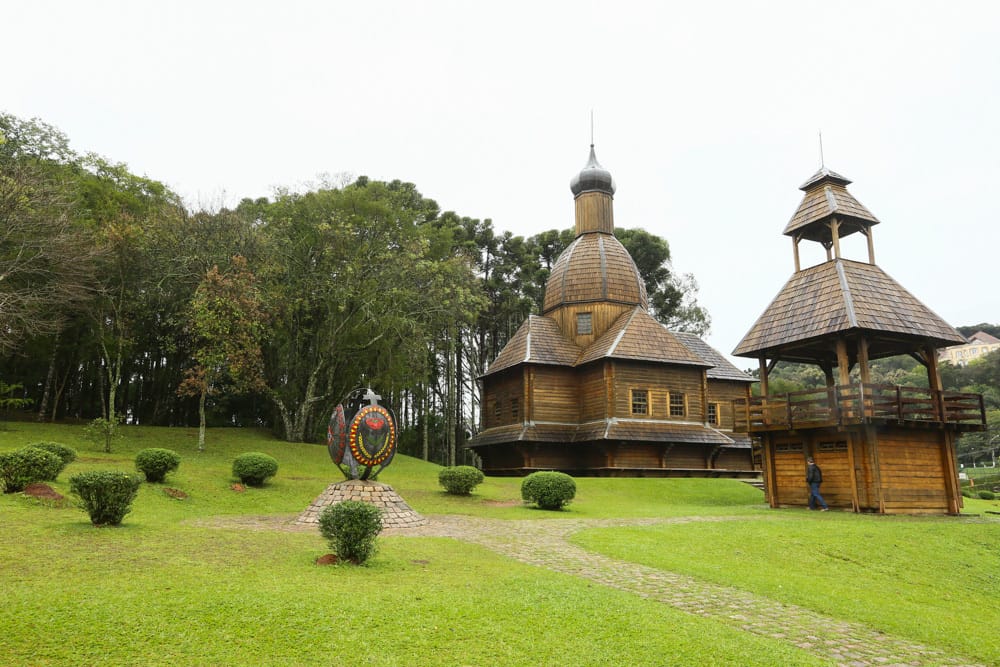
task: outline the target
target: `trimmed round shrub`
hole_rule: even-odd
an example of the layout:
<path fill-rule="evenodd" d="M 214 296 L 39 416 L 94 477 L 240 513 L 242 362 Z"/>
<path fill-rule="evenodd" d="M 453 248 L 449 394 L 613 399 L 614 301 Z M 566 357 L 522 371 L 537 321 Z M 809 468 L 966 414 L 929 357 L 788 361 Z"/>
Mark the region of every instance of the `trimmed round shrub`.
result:
<path fill-rule="evenodd" d="M 10 452 L 0 454 L 0 477 L 4 479 L 5 493 L 12 493 L 22 491 L 27 485 L 35 482 L 50 481 L 55 479 L 64 466 L 62 459 L 56 454 L 41 448 L 29 446 Z"/>
<path fill-rule="evenodd" d="M 143 481 L 141 476 L 120 471 L 100 470 L 78 473 L 70 478 L 70 490 L 80 498 L 80 505 L 88 514 L 93 525 L 119 525 L 126 514 L 131 511 L 131 505 Z"/>
<path fill-rule="evenodd" d="M 369 559 L 376 551 L 376 539 L 383 526 L 381 510 L 371 504 L 359 501 L 346 500 L 326 507 L 319 516 L 320 533 L 327 539 L 331 549 L 339 559 L 348 560 L 360 564 Z"/>
<path fill-rule="evenodd" d="M 964 497 L 969 498 L 973 498 L 974 496 L 971 490 L 967 488 L 961 491 L 961 495 Z"/>
<path fill-rule="evenodd" d="M 994 492 L 987 490 L 982 490 L 978 492 L 978 498 L 986 500 L 993 500 L 996 498 L 996 494 Z"/>
<path fill-rule="evenodd" d="M 551 471 L 541 471 L 529 474 L 523 481 L 521 488 L 522 499 L 527 502 L 536 504 L 540 508 L 550 510 L 558 510 L 569 504 L 575 496 L 576 486 L 574 479 L 566 473 Z"/>
<path fill-rule="evenodd" d="M 28 446 L 46 450 L 57 455 L 62 461 L 62 466 L 59 472 L 60 473 L 71 463 L 77 459 L 77 451 L 73 448 L 61 443 L 53 442 L 37 442 Z M 53 476 L 52 480 L 56 479 Z"/>
<path fill-rule="evenodd" d="M 266 479 L 274 476 L 278 469 L 278 461 L 271 456 L 260 452 L 252 452 L 239 455 L 233 462 L 232 473 L 246 485 L 258 487 L 263 485 Z"/>
<path fill-rule="evenodd" d="M 439 473 L 439 483 L 449 494 L 458 495 L 469 495 L 475 486 L 481 483 L 484 479 L 484 474 L 477 468 L 470 466 L 456 466 L 442 469 Z"/>
<path fill-rule="evenodd" d="M 162 483 L 167 473 L 177 470 L 181 460 L 180 456 L 172 450 L 161 448 L 147 448 L 138 452 L 135 459 L 136 469 L 144 474 L 147 482 L 154 483 Z"/>

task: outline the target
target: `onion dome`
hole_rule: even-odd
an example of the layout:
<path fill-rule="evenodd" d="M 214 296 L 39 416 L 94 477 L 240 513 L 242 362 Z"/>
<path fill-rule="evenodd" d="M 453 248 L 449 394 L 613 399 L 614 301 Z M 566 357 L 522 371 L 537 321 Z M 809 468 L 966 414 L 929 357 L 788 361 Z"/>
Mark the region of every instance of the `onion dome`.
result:
<path fill-rule="evenodd" d="M 648 299 L 644 283 L 634 262 L 628 252 L 613 234 L 597 233 L 588 233 L 580 236 L 562 252 L 553 267 L 546 285 L 542 313 L 547 313 L 563 305 L 593 302 L 607 302 L 648 308 Z"/>
<path fill-rule="evenodd" d="M 597 191 L 610 195 L 615 193 L 616 187 L 612 176 L 597 160 L 593 143 L 591 144 L 589 160 L 583 168 L 571 181 L 570 185 L 574 198 L 585 192 Z"/>

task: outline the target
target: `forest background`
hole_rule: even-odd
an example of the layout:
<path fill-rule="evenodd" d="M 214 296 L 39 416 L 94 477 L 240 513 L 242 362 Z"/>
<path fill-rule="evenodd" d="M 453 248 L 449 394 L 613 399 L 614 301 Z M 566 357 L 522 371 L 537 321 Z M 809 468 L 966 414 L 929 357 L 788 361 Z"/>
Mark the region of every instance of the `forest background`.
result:
<path fill-rule="evenodd" d="M 244 199 L 236 207 L 192 211 L 166 186 L 95 153 L 77 154 L 62 131 L 40 120 L 0 114 L 0 404 L 7 418 L 88 422 L 104 433 L 109 448 L 120 423 L 168 426 L 201 424 L 201 448 L 206 425 L 267 427 L 288 441 L 322 441 L 330 408 L 359 386 L 374 386 L 397 413 L 401 427 L 401 451 L 446 465 L 467 461 L 463 446 L 479 422 L 479 377 L 529 314 L 538 312 L 551 265 L 573 238 L 572 229 L 546 231 L 526 238 L 494 229 L 492 222 L 444 211 L 411 183 L 358 178 L 322 183 L 306 191 L 278 189 L 271 198 Z M 695 277 L 673 271 L 668 241 L 640 229 L 615 229 L 636 262 L 649 293 L 651 313 L 670 329 L 706 334 L 710 315 L 698 304 Z M 962 438 L 961 453 L 989 451 L 1000 437 L 1000 353 L 965 367 L 942 366 L 945 387 L 984 393 L 991 429 Z M 874 381 L 926 387 L 913 360 L 897 358 L 875 363 Z M 821 371 L 789 364 L 771 378 L 774 391 L 790 391 L 822 385 Z M 980 329 L 996 334 L 986 323 L 962 330 L 966 335 Z"/>

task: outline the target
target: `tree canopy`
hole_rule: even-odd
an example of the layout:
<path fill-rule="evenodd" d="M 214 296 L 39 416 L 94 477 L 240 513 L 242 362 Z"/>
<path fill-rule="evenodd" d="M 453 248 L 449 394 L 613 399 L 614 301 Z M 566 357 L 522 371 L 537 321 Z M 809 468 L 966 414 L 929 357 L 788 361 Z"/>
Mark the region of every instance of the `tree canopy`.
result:
<path fill-rule="evenodd" d="M 527 238 L 495 229 L 492 222 L 444 211 L 411 183 L 360 178 L 303 191 L 279 190 L 270 198 L 245 199 L 233 208 L 190 211 L 166 185 L 95 153 L 76 153 L 64 133 L 40 120 L 0 114 L 0 358 L 6 407 L 33 411 L 38 419 L 104 420 L 102 428 L 113 430 L 121 420 L 142 425 L 262 425 L 290 440 L 321 440 L 330 408 L 360 384 L 372 384 L 398 412 L 409 452 L 452 464 L 478 420 L 479 387 L 476 380 L 530 314 L 539 312 L 549 272 L 561 251 L 573 241 L 573 230 L 549 230 Z M 674 273 L 667 241 L 640 229 L 615 231 L 635 259 L 650 296 L 652 314 L 670 327 L 704 333 L 710 318 L 697 304 L 693 277 Z"/>

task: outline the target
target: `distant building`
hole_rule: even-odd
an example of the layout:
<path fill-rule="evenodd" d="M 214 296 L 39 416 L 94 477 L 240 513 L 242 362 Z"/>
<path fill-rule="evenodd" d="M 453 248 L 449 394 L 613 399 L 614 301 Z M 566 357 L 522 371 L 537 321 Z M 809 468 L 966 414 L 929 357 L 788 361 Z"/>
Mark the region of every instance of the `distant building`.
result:
<path fill-rule="evenodd" d="M 951 363 L 956 366 L 965 366 L 971 361 L 978 359 L 1000 348 L 1000 339 L 984 332 L 980 331 L 970 335 L 966 344 L 949 347 L 940 351 L 939 361 Z"/>

